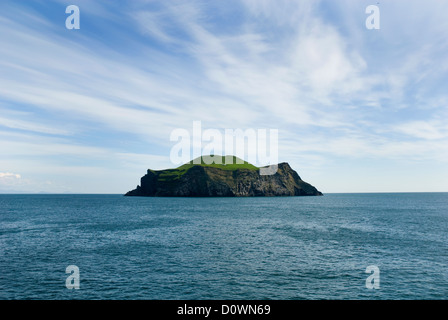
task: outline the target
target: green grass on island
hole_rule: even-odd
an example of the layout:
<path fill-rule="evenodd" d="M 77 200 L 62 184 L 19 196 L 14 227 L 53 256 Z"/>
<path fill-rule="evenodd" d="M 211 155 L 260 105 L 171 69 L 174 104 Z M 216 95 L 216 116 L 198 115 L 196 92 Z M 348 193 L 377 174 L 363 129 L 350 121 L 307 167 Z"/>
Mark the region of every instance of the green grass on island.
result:
<path fill-rule="evenodd" d="M 176 181 L 183 175 L 192 167 L 197 166 L 219 168 L 219 169 L 233 171 L 242 169 L 253 170 L 259 170 L 259 168 L 235 156 L 203 156 L 195 159 L 179 167 L 174 169 L 158 170 L 148 170 L 158 174 L 160 181 Z"/>

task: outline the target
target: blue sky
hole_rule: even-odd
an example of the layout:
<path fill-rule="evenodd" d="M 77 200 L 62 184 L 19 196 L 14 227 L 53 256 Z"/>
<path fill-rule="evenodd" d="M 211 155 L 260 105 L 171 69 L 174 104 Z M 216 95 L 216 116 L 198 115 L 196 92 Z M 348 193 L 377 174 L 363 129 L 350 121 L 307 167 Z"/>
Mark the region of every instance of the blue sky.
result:
<path fill-rule="evenodd" d="M 191 130 L 193 121 L 200 120 L 204 128 L 256 128 L 279 129 L 279 162 L 287 161 L 306 180 L 323 192 L 448 192 L 448 26 L 446 1 L 356 1 L 352 0 L 302 1 L 285 0 L 177 1 L 0 1 L 0 192 L 123 193 L 135 187 L 147 168 L 159 169 L 172 167 L 169 156 L 174 143 L 170 141 L 170 134 L 176 127 Z M 81 12 L 81 30 L 65 29 L 65 7 L 76 4 Z M 376 3 L 381 11 L 381 30 L 367 30 L 365 8 Z"/>

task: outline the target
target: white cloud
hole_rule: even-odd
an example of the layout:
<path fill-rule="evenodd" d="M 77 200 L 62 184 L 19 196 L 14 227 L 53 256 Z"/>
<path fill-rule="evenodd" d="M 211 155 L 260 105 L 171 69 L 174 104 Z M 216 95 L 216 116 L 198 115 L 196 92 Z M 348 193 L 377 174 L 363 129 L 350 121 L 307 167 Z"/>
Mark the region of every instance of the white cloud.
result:
<path fill-rule="evenodd" d="M 0 116 L 0 126 L 4 126 L 9 128 L 35 132 L 40 133 L 56 135 L 69 135 L 73 133 L 69 131 L 57 128 L 54 128 L 50 125 L 42 125 L 34 122 L 19 120 L 21 119 L 15 119 L 3 117 Z"/>
<path fill-rule="evenodd" d="M 395 130 L 413 137 L 430 140 L 437 140 L 441 139 L 448 138 L 448 128 L 445 122 L 434 120 L 431 121 L 414 121 L 398 125 Z"/>
<path fill-rule="evenodd" d="M 1 172 L 0 173 L 0 179 L 6 179 L 10 178 L 15 179 L 21 179 L 21 175 L 19 174 L 12 173 L 6 172 L 7 173 Z"/>

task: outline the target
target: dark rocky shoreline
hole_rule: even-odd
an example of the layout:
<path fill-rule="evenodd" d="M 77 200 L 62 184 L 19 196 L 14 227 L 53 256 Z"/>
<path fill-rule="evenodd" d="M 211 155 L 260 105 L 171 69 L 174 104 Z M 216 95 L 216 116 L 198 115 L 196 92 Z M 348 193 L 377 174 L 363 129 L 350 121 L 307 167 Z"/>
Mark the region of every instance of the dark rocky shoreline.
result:
<path fill-rule="evenodd" d="M 303 181 L 297 173 L 290 167 L 288 163 L 279 163 L 277 172 L 273 175 L 260 175 L 259 170 L 238 169 L 236 170 L 224 170 L 219 168 L 196 165 L 190 168 L 181 176 L 175 179 L 168 180 L 163 178 L 167 170 L 153 171 L 155 170 L 148 170 L 147 174 L 141 178 L 141 184 L 135 189 L 126 193 L 125 196 L 168 197 L 242 197 L 265 196 L 319 196 L 323 194 L 313 186 L 308 183 Z"/>

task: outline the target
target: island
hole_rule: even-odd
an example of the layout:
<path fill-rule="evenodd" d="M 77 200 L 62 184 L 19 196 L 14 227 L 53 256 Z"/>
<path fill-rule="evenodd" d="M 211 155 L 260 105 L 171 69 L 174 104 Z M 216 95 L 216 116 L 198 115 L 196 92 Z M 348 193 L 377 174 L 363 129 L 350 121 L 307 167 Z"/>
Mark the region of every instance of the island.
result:
<path fill-rule="evenodd" d="M 302 180 L 296 171 L 292 169 L 288 163 L 279 163 L 277 172 L 272 175 L 260 175 L 260 168 L 233 156 L 232 161 L 219 156 L 223 159 L 217 159 L 218 156 L 212 156 L 215 163 L 210 164 L 205 157 L 195 159 L 175 169 L 159 170 L 152 170 L 148 169 L 146 175 L 142 177 L 140 185 L 135 189 L 126 193 L 125 196 L 157 197 L 245 197 L 268 196 L 319 196 L 324 195 L 310 184 Z"/>

